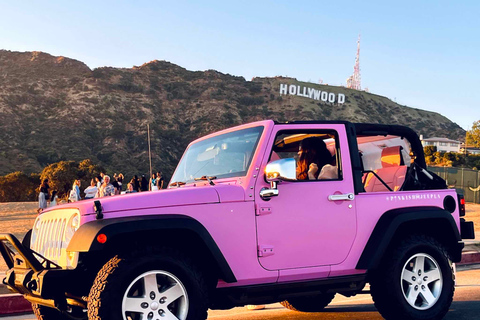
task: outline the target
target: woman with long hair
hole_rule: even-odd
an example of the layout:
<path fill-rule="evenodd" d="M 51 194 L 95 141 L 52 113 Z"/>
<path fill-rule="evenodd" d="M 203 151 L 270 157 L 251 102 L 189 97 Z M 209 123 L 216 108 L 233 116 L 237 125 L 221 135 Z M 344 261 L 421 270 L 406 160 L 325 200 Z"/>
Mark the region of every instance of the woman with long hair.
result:
<path fill-rule="evenodd" d="M 40 190 L 38 199 L 39 201 L 39 209 L 46 209 L 47 207 L 47 199 L 49 198 L 48 191 L 49 187 L 48 183 L 48 179 L 44 179 L 41 184 L 39 188 Z"/>
<path fill-rule="evenodd" d="M 73 183 L 72 188 L 69 195 L 69 202 L 76 202 L 81 200 L 80 187 L 81 183 L 79 179 L 75 179 Z"/>
<path fill-rule="evenodd" d="M 321 170 L 326 166 L 336 168 L 331 165 L 333 158 L 324 141 L 318 137 L 310 137 L 302 140 L 299 147 L 296 175 L 298 180 L 313 180 L 322 179 L 321 174 Z"/>
<path fill-rule="evenodd" d="M 57 190 L 53 190 L 55 191 L 52 191 L 52 193 L 50 201 L 50 207 L 55 206 L 57 205 L 58 199 Z"/>
<path fill-rule="evenodd" d="M 157 182 L 157 178 L 155 173 L 152 173 L 152 175 L 150 179 L 149 190 L 152 191 L 157 191 L 158 189 Z"/>

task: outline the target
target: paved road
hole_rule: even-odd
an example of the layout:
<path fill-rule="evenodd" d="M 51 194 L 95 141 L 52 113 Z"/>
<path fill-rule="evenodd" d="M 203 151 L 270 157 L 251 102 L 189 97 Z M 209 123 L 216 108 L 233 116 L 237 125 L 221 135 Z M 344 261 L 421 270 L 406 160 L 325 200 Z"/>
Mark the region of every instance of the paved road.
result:
<path fill-rule="evenodd" d="M 267 305 L 265 310 L 250 311 L 245 308 L 236 308 L 229 310 L 210 310 L 208 319 L 235 320 L 250 320 L 254 319 L 263 320 L 311 320 L 315 319 L 330 320 L 339 320 L 343 319 L 356 320 L 379 320 L 383 319 L 373 305 L 370 295 L 364 294 L 349 298 L 338 295 L 330 305 L 321 313 L 305 313 L 295 312 L 285 309 L 279 304 L 273 304 Z M 462 269 L 457 272 L 457 286 L 453 304 L 444 320 L 465 320 L 478 319 L 480 314 L 480 264 Z M 33 320 L 37 319 L 30 314 L 21 316 L 0 318 L 0 320 Z"/>

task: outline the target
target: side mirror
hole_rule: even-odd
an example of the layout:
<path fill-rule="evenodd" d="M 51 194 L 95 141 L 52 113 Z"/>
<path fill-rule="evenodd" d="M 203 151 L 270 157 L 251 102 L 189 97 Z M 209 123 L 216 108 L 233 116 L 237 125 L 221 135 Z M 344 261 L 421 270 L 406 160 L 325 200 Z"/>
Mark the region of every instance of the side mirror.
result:
<path fill-rule="evenodd" d="M 296 160 L 293 158 L 287 158 L 278 160 L 268 163 L 265 169 L 266 180 L 270 183 L 270 188 L 264 188 L 260 191 L 260 195 L 263 200 L 268 200 L 273 196 L 278 196 L 277 183 L 281 181 L 292 181 L 296 180 Z"/>
<path fill-rule="evenodd" d="M 278 160 L 268 163 L 265 170 L 266 178 L 267 182 L 291 181 L 296 180 L 296 162 L 294 158 L 287 158 Z"/>

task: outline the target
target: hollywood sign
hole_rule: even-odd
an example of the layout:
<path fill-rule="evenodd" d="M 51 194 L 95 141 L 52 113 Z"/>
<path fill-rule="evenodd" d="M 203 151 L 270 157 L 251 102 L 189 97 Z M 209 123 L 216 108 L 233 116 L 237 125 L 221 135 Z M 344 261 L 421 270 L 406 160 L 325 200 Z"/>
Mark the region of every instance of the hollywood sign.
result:
<path fill-rule="evenodd" d="M 280 84 L 280 95 L 295 95 L 312 99 L 330 103 L 334 103 L 343 104 L 345 101 L 345 95 L 340 93 L 338 94 L 332 93 L 325 91 L 323 91 L 308 87 L 296 85 Z"/>

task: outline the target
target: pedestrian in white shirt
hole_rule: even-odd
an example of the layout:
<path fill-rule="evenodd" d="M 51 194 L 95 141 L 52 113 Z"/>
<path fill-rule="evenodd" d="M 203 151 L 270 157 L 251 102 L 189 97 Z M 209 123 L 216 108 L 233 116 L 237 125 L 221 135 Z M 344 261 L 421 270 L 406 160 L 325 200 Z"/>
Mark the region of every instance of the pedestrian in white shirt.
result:
<path fill-rule="evenodd" d="M 85 195 L 85 199 L 90 199 L 94 198 L 98 190 L 94 179 L 91 179 L 91 183 L 89 187 L 87 187 L 84 191 Z"/>

